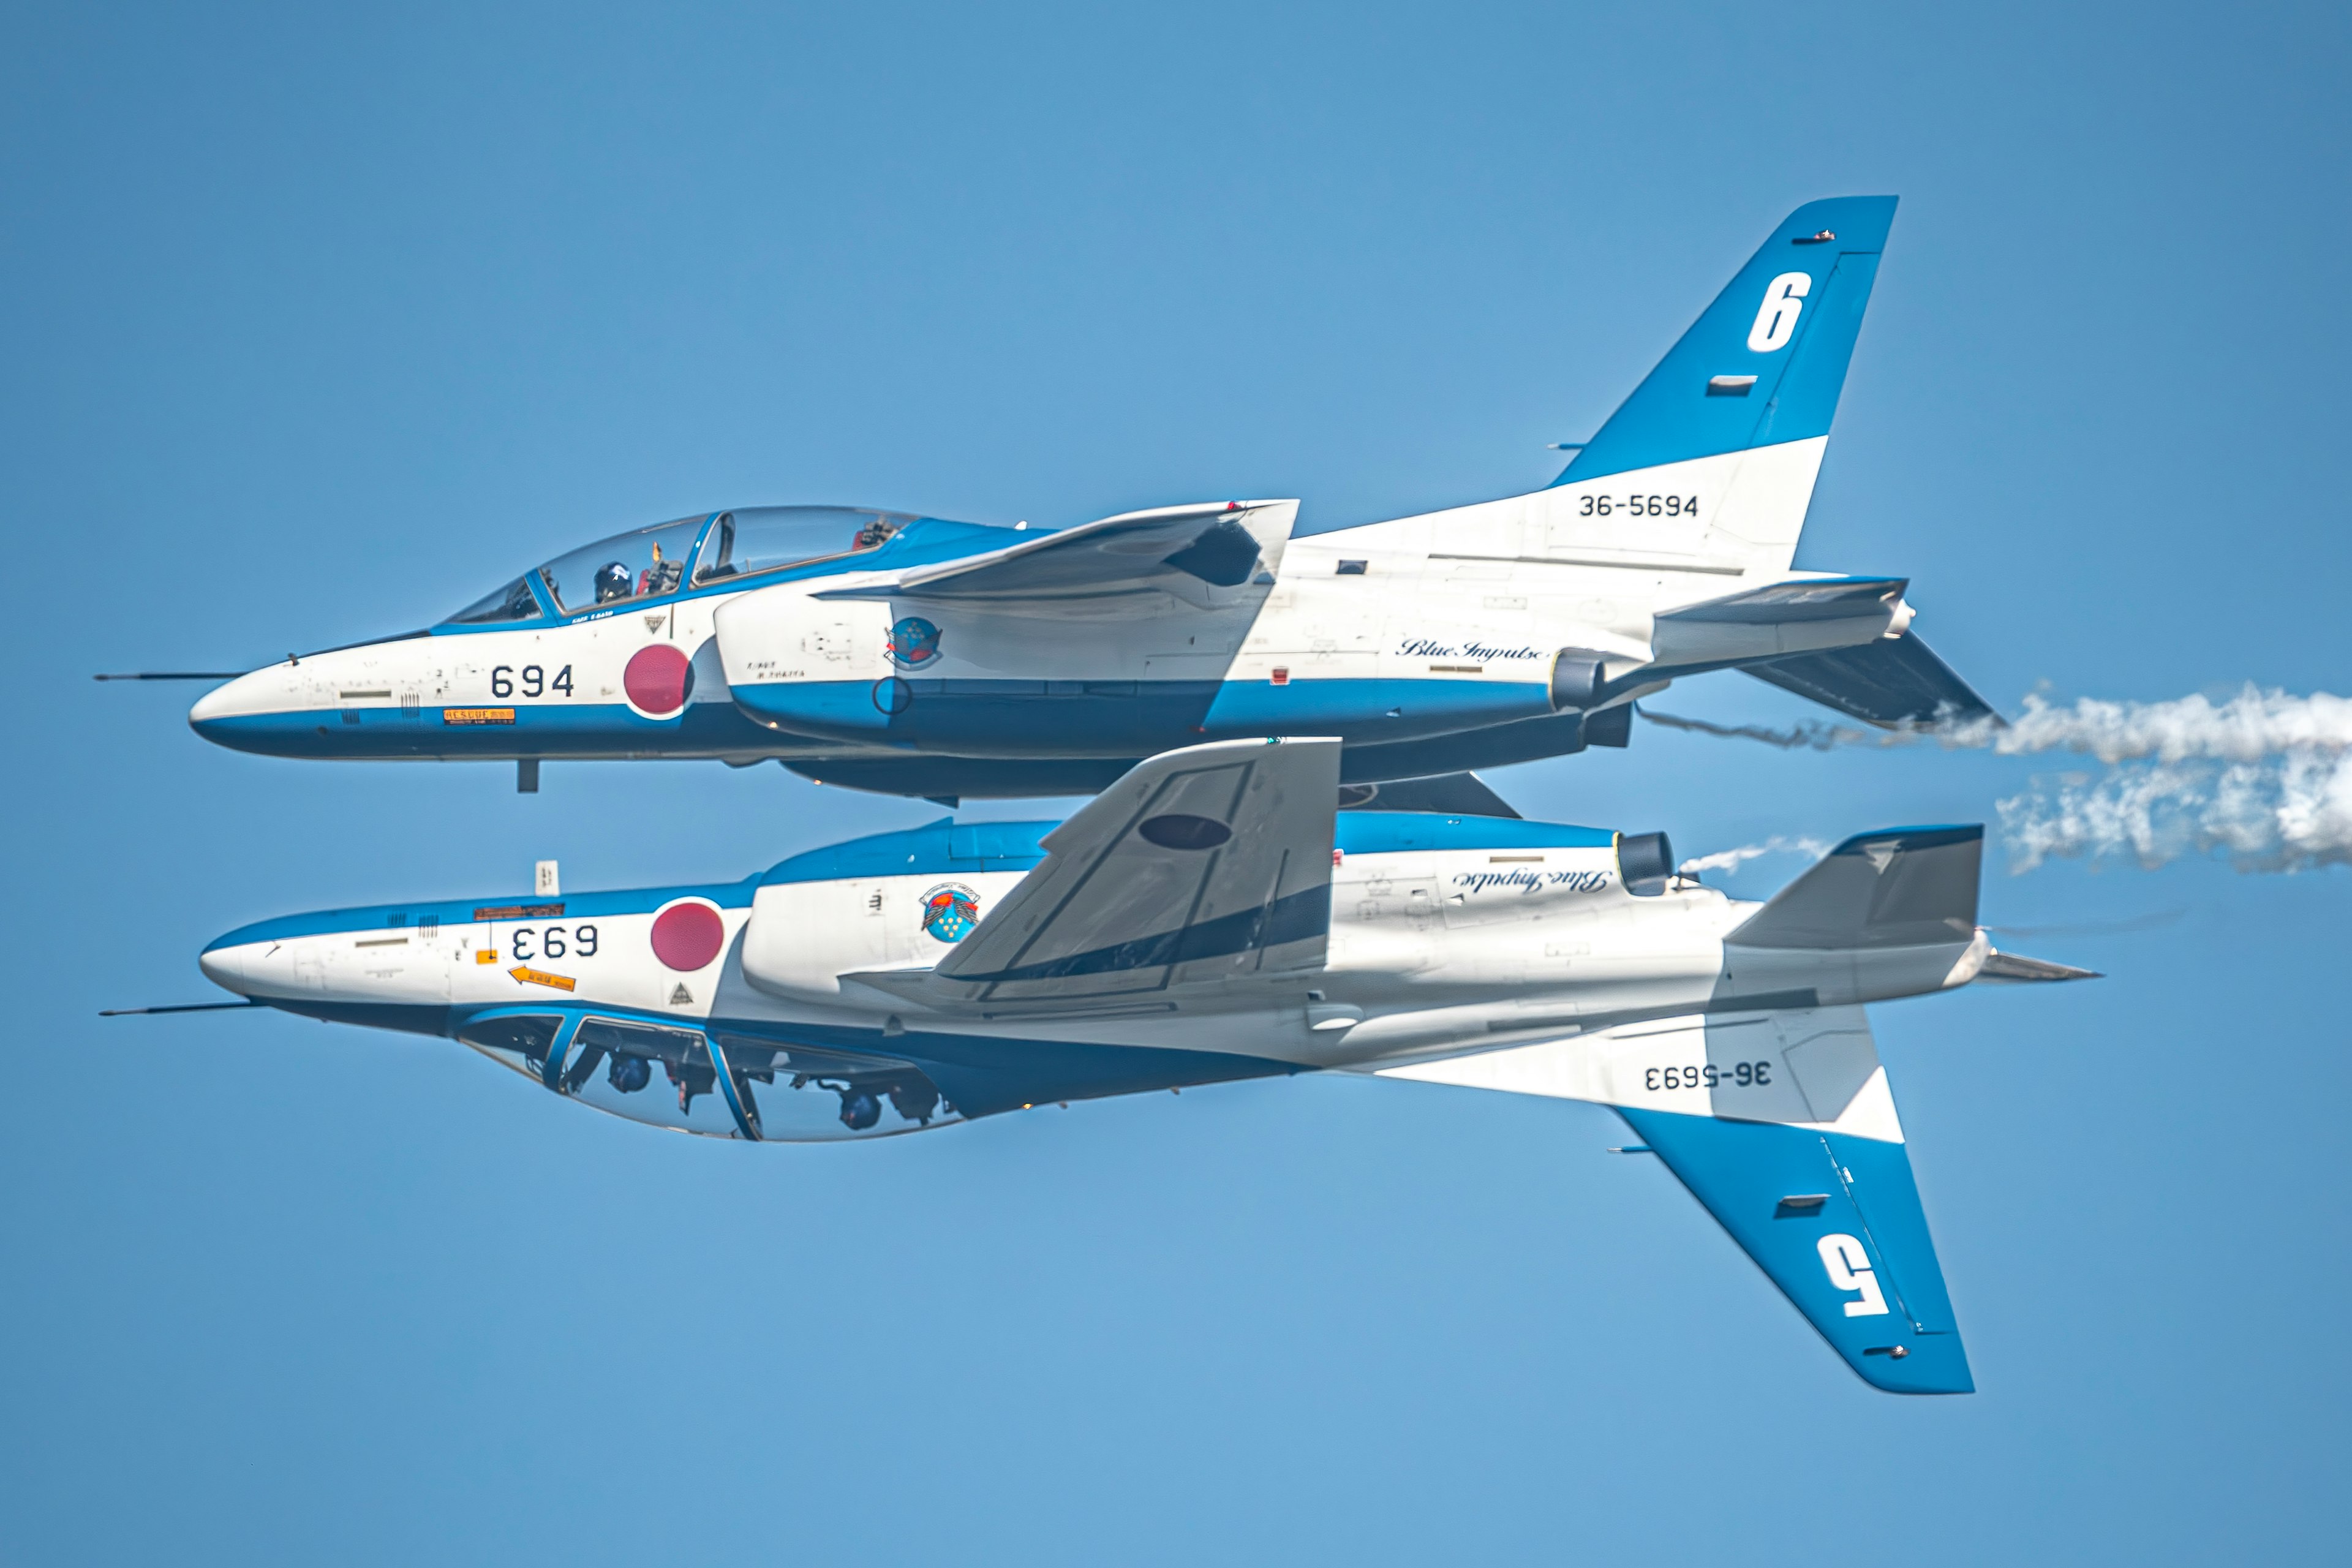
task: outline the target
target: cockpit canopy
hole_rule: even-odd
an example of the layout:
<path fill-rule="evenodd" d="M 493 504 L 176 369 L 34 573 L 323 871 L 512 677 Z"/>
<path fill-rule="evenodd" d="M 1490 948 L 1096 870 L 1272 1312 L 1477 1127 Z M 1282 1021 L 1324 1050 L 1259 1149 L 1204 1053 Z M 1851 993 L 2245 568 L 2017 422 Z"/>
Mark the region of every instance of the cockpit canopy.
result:
<path fill-rule="evenodd" d="M 530 620 L 546 614 L 541 596 L 562 616 L 667 595 L 685 585 L 708 586 L 803 563 L 876 549 L 917 518 L 908 513 L 823 505 L 737 509 L 718 514 L 703 514 L 623 533 L 559 557 L 456 613 L 446 624 L 477 626 Z"/>
<path fill-rule="evenodd" d="M 757 574 L 829 556 L 859 552 L 878 547 L 915 519 L 910 514 L 836 507 L 802 506 L 736 510 L 718 516 L 695 571 L 695 583 L 700 586 L 725 578 Z"/>

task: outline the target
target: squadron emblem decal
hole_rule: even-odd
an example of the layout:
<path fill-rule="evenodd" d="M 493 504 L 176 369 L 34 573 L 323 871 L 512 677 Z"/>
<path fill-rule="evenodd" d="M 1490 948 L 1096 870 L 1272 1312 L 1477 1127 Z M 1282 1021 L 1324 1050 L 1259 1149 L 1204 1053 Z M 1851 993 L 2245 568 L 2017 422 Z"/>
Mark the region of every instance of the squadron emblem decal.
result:
<path fill-rule="evenodd" d="M 915 668 L 928 665 L 938 658 L 941 631 L 936 625 L 919 617 L 908 616 L 892 625 L 887 647 L 887 655 L 893 663 L 903 668 Z"/>
<path fill-rule="evenodd" d="M 969 933 L 979 921 L 978 896 L 975 890 L 960 883 L 943 883 L 922 895 L 922 927 L 930 936 L 943 942 L 954 943 Z"/>

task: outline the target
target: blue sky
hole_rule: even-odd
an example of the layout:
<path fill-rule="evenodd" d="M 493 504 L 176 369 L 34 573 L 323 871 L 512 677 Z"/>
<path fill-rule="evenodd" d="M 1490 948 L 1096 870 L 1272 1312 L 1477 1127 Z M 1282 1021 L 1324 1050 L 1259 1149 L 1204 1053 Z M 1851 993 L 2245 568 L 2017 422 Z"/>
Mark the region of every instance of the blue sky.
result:
<path fill-rule="evenodd" d="M 1394 515 L 1543 483 L 1789 208 L 1826 194 L 1903 196 L 1799 564 L 1912 575 L 1922 632 L 1993 700 L 2346 689 L 2347 164 L 2352 25 L 2339 7 L 13 7 L 0 59 L 0 479 L 19 601 L 0 629 L 16 681 L 4 961 L 17 1015 L 1 1103 L 0 1546 L 14 1562 L 811 1560 L 1549 1562 L 1570 1556 L 2205 1561 L 2331 1553 L 2352 1356 L 2305 1313 L 2347 1292 L 2346 876 L 2061 863 L 1988 881 L 1984 913 L 2027 951 L 2108 971 L 2095 986 L 1960 994 L 1876 1012 L 1980 1394 L 1904 1402 L 1855 1382 L 1694 1205 L 1599 1110 L 1420 1086 L 1303 1079 L 1046 1110 L 877 1146 L 755 1151 L 654 1135 L 534 1096 L 457 1048 L 270 1016 L 98 1020 L 98 1007 L 202 998 L 198 948 L 244 921 L 338 903 L 519 889 L 543 856 L 576 888 L 723 878 L 934 809 L 712 764 L 551 765 L 536 798 L 495 767 L 310 765 L 228 754 L 186 731 L 187 689 L 91 685 L 97 668 L 230 668 L 425 623 L 571 543 L 707 506 L 828 500 L 1039 524 L 1229 494 L 1302 496 L 1308 525 Z M 1631 750 L 1502 771 L 1492 781 L 1528 813 L 1673 835 L 1684 853 L 1915 821 L 1978 820 L 2060 762 L 1926 751 L 1793 754 L 1643 728 Z M 1724 721 L 1785 721 L 1801 704 L 1729 675 L 1661 704 Z M 1801 863 L 1779 856 L 1727 880 L 1760 897 Z"/>

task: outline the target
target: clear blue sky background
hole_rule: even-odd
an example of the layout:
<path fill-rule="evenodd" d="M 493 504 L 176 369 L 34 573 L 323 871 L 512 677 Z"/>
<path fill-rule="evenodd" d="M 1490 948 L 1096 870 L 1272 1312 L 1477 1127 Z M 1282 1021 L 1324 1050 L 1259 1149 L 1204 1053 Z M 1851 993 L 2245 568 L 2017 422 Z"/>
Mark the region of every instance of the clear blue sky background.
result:
<path fill-rule="evenodd" d="M 96 668 L 234 667 L 425 623 L 558 549 L 619 528 L 723 504 L 845 500 L 1009 523 L 1234 495 L 1303 496 L 1309 525 L 1389 516 L 1541 484 L 1785 212 L 1815 195 L 1903 196 L 1800 563 L 1914 576 L 1923 632 L 1987 692 L 2164 698 L 2244 682 L 2347 689 L 2347 36 L 2342 7 L 1286 6 L 153 6 L 13 4 L 0 60 L 0 474 L 10 574 L 5 1094 L 0 1094 L 0 1553 L 14 1562 L 1209 1561 L 2310 1561 L 2340 1552 L 2347 1271 L 2346 873 L 2244 877 L 2213 862 L 1991 877 L 1986 919 L 2040 930 L 2177 914 L 2156 930 L 2016 939 L 2113 978 L 2053 993 L 1977 992 L 1879 1008 L 1877 1021 L 1981 1394 L 1908 1402 L 1865 1390 L 1654 1163 L 1607 1157 L 1622 1129 L 1602 1110 L 1418 1086 L 1304 1079 L 1047 1110 L 879 1146 L 752 1150 L 652 1134 L 538 1096 L 457 1047 L 262 1016 L 98 1021 L 99 1006 L 203 998 L 197 949 L 239 921 L 344 902 L 520 889 L 541 856 L 574 888 L 735 877 L 812 844 L 926 819 L 934 809 L 708 763 L 551 766 L 535 799 L 494 766 L 320 766 L 231 755 L 185 731 L 187 689 L 92 686 Z M 1643 729 L 1631 750 L 1505 771 L 1494 782 L 1529 813 L 1672 834 L 1685 853 L 1916 820 L 1979 820 L 2046 763 L 1926 752 L 1800 756 Z M 1722 719 L 1793 717 L 1791 699 L 1726 675 L 1677 689 L 1670 706 Z M 1776 857 L 1729 880 L 1759 896 L 1798 868 Z"/>

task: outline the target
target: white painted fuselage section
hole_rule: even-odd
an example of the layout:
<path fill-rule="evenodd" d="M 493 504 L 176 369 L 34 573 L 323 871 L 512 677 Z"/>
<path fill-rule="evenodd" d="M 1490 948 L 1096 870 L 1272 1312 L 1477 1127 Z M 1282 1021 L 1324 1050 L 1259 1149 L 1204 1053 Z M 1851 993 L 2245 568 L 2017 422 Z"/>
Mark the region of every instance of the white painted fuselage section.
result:
<path fill-rule="evenodd" d="M 1855 645 L 1901 631 L 1910 616 L 1900 603 L 1866 605 L 1846 619 L 1674 618 L 1675 611 L 1771 584 L 1822 578 L 1790 568 L 1827 439 L 1818 437 L 1568 483 L 1491 502 L 1294 538 L 1295 502 L 1243 503 L 1259 535 L 1260 568 L 1249 581 L 1222 588 L 1174 571 L 1117 588 L 953 601 L 821 597 L 890 587 L 899 574 L 878 551 L 809 574 L 700 587 L 504 627 L 460 627 L 304 656 L 251 672 L 205 695 L 190 713 L 199 731 L 238 749 L 314 757 L 901 759 L 915 752 L 1028 758 L 1130 756 L 1221 733 L 1296 732 L 1306 722 L 1356 743 L 1409 740 L 1551 714 L 1563 700 L 1552 680 L 1562 657 L 1598 658 L 1619 703 L 1682 672 Z M 737 696 L 803 684 L 841 693 L 812 711 L 841 717 L 794 731 L 790 710 Z M 959 728 L 957 704 L 1039 701 L 1009 722 L 995 707 Z M 931 631 L 919 665 L 892 638 L 910 616 Z M 886 738 L 898 702 L 921 705 Z M 882 698 L 903 676 L 925 689 Z"/>
<path fill-rule="evenodd" d="M 1585 849 L 1405 851 L 1347 856 L 1334 872 L 1328 963 L 1316 969 L 1247 974 L 1108 1003 L 1029 1002 L 937 1011 L 846 975 L 928 971 L 949 949 L 923 920 L 944 879 L 935 873 L 787 883 L 638 899 L 631 910 L 593 912 L 610 894 L 571 900 L 560 915 L 527 902 L 475 908 L 476 921 L 324 931 L 213 948 L 202 964 L 215 981 L 250 998 L 313 1005 L 450 1008 L 456 1016 L 498 1007 L 605 1008 L 700 1028 L 731 1022 L 1086 1045 L 1234 1054 L 1320 1068 L 1380 1067 L 1580 1034 L 1647 1018 L 1839 1006 L 1965 984 L 1984 955 L 1984 940 L 1859 952 L 1741 948 L 1723 939 L 1759 907 L 1689 882 L 1646 898 L 1625 891 L 1609 847 Z M 685 970 L 656 952 L 654 921 L 680 902 L 706 904 L 720 930 L 707 963 Z M 984 870 L 951 879 L 980 912 L 993 907 L 1026 873 Z"/>

